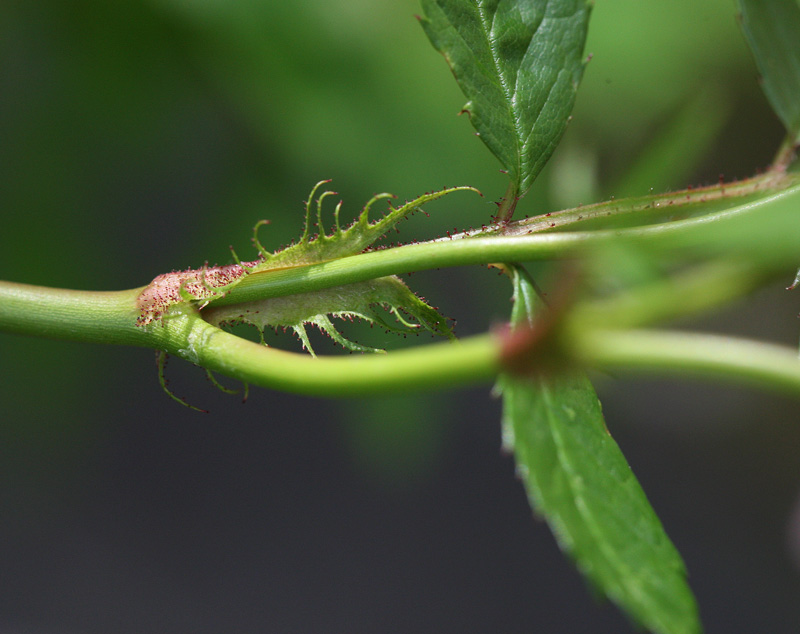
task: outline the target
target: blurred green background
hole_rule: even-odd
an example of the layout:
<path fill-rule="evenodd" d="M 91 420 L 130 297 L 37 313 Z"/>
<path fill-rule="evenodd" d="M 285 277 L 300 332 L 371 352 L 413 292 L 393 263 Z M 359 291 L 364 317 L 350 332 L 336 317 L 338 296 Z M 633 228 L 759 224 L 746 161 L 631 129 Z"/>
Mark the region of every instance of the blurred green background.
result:
<path fill-rule="evenodd" d="M 620 632 L 628 626 L 613 608 L 593 601 L 576 572 L 562 560 L 545 526 L 532 520 L 510 460 L 499 450 L 499 405 L 485 388 L 403 398 L 334 402 L 255 390 L 246 406 L 215 392 L 198 371 L 175 360 L 167 370 L 179 393 L 213 412 L 206 417 L 178 407 L 159 390 L 150 352 L 0 335 L 0 584 L 0 632 L 144 632 L 473 631 Z M 23 282 L 94 290 L 138 287 L 166 270 L 230 261 L 228 244 L 247 257 L 251 225 L 263 217 L 272 220 L 261 240 L 272 248 L 299 235 L 303 201 L 314 182 L 329 177 L 353 216 L 373 193 L 390 190 L 403 199 L 446 185 L 476 185 L 487 198 L 453 195 L 401 227 L 404 242 L 486 223 L 506 185 L 495 159 L 472 134 L 456 84 L 415 21 L 416 0 L 164 0 L 105 2 L 94 0 L 5 0 L 0 9 L 0 278 Z M 744 177 L 767 165 L 783 134 L 759 90 L 756 72 L 737 25 L 733 0 L 603 0 L 594 8 L 587 50 L 592 55 L 565 140 L 517 213 L 532 214 L 599 199 Z M 800 622 L 800 520 L 791 521 L 800 479 L 797 402 L 734 388 L 596 376 L 610 426 L 685 558 L 710 632 L 796 632 Z M 456 321 L 461 336 L 485 330 L 508 314 L 510 288 L 496 274 L 480 269 L 415 274 L 409 283 Z M 797 300 L 777 285 L 694 325 L 796 344 Z M 274 342 L 296 349 L 290 337 Z"/>

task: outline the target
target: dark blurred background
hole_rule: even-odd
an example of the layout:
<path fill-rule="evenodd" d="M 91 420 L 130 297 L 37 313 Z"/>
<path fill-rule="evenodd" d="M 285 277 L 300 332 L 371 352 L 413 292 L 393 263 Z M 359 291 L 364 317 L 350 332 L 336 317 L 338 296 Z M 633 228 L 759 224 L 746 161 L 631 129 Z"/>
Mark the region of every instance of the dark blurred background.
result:
<path fill-rule="evenodd" d="M 33 634 L 111 632 L 631 632 L 615 608 L 596 599 L 559 552 L 545 524 L 533 519 L 510 458 L 500 451 L 499 404 L 486 386 L 437 394 L 341 401 L 301 398 L 254 388 L 246 405 L 213 389 L 199 369 L 174 360 L 167 370 L 177 392 L 212 413 L 204 415 L 179 407 L 159 390 L 152 352 L 0 335 L 0 632 Z M 447 185 L 474 184 L 487 198 L 458 195 L 435 203 L 401 228 L 403 241 L 486 223 L 506 186 L 498 165 L 458 113 L 464 98 L 412 15 L 420 10 L 415 0 L 153 0 L 109 2 L 94 0 L 2 0 L 0 15 L 0 278 L 28 283 L 96 290 L 138 287 L 165 270 L 230 261 L 228 245 L 249 256 L 250 227 L 261 217 L 272 221 L 261 239 L 273 248 L 299 235 L 303 201 L 314 182 L 329 177 L 351 215 L 376 191 L 391 191 L 404 198 Z M 800 628 L 799 402 L 736 387 L 625 377 L 596 376 L 608 423 L 687 563 L 708 632 L 797 632 Z M 762 94 L 730 0 L 603 0 L 594 9 L 587 51 L 592 53 L 568 135 L 519 212 L 532 214 L 598 199 L 748 176 L 767 165 L 783 133 Z M 409 283 L 457 321 L 460 335 L 480 332 L 508 316 L 510 288 L 496 274 L 477 268 L 414 275 Z M 796 344 L 798 297 L 783 290 L 794 274 L 787 269 L 786 280 L 690 326 Z M 273 343 L 297 350 L 289 336 Z"/>

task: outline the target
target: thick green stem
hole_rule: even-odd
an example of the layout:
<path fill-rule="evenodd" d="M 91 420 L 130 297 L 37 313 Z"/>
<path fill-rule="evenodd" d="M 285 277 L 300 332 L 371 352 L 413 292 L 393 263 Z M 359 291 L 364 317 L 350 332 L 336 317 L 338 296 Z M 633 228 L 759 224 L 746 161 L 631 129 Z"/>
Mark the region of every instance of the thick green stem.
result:
<path fill-rule="evenodd" d="M 485 335 L 454 342 L 441 343 L 395 351 L 388 354 L 369 354 L 349 356 L 312 357 L 306 354 L 292 353 L 254 343 L 226 332 L 202 320 L 195 313 L 167 318 L 163 328 L 166 350 L 204 367 L 258 386 L 294 393 L 318 396 L 343 397 L 413 390 L 438 389 L 487 381 L 496 375 L 500 368 L 500 345 L 492 335 Z"/>
<path fill-rule="evenodd" d="M 146 327 L 135 326 L 139 311 L 135 301 L 141 289 L 115 292 L 94 292 L 55 289 L 0 281 L 0 329 L 10 332 L 88 342 L 142 346 L 161 349 L 209 369 L 255 385 L 296 393 L 321 396 L 348 396 L 420 389 L 438 389 L 490 380 L 499 370 L 499 345 L 492 336 L 486 335 L 462 341 L 416 347 L 387 354 L 313 358 L 306 354 L 293 353 L 256 344 L 221 330 L 204 321 L 194 308 L 188 307 Z"/>
<path fill-rule="evenodd" d="M 110 292 L 99 292 L 58 289 L 0 281 L 0 330 L 22 334 L 90 342 L 143 346 L 152 346 L 152 337 L 142 329 L 134 326 L 140 310 L 136 307 L 136 299 L 142 289 Z"/>

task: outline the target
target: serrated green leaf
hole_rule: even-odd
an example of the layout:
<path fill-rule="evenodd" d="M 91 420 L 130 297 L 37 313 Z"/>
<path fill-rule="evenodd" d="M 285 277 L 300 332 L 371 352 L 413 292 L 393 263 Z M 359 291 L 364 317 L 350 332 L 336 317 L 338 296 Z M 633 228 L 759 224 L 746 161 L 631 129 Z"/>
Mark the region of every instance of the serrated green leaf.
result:
<path fill-rule="evenodd" d="M 422 0 L 423 15 L 421 23 L 434 47 L 444 55 L 468 101 L 464 108 L 479 136 L 500 161 L 510 176 L 517 198 L 526 192 L 554 150 L 569 120 L 584 65 L 582 58 L 589 17 L 589 4 L 584 0 Z"/>
<path fill-rule="evenodd" d="M 684 565 L 616 443 L 607 431 L 599 402 L 589 380 L 578 371 L 561 375 L 525 377 L 503 375 L 500 380 L 503 397 L 503 424 L 504 444 L 514 451 L 518 472 L 524 483 L 532 506 L 546 519 L 562 549 L 573 557 L 582 573 L 603 593 L 620 606 L 632 619 L 658 634 L 694 634 L 701 631 L 696 602 L 687 584 Z M 523 270 L 513 267 L 514 291 L 513 325 L 530 323 L 540 303 L 532 283 Z"/>
<path fill-rule="evenodd" d="M 796 0 L 739 0 L 744 33 L 755 58 L 756 64 L 763 79 L 763 89 L 772 107 L 786 127 L 789 133 L 796 141 L 800 142 L 800 3 Z"/>

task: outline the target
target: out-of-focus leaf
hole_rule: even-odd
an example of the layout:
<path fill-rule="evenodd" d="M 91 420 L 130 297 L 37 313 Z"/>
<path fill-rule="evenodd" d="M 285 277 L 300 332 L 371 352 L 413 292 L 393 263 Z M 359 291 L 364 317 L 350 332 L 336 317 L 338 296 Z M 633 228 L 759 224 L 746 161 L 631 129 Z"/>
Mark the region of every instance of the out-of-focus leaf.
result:
<path fill-rule="evenodd" d="M 420 20 L 433 46 L 444 55 L 468 101 L 464 108 L 479 136 L 500 161 L 510 177 L 517 197 L 524 194 L 551 155 L 564 131 L 570 116 L 584 65 L 582 58 L 589 17 L 589 4 L 583 0 L 422 0 L 424 15 Z"/>
<path fill-rule="evenodd" d="M 763 89 L 771 105 L 795 140 L 800 141 L 800 3 L 796 0 L 739 0 L 744 32 L 763 80 Z"/>
<path fill-rule="evenodd" d="M 632 618 L 650 630 L 662 634 L 687 634 L 701 631 L 696 602 L 687 584 L 684 565 L 617 445 L 606 429 L 598 399 L 589 380 L 578 371 L 559 375 L 523 377 L 504 375 L 500 381 L 504 402 L 503 423 L 504 443 L 514 451 L 518 472 L 524 483 L 532 506 L 545 517 L 562 549 L 574 557 L 580 570 L 601 591 L 616 603 Z M 512 325 L 530 324 L 535 313 L 541 305 L 531 281 L 522 269 L 513 268 L 514 302 Z"/>

